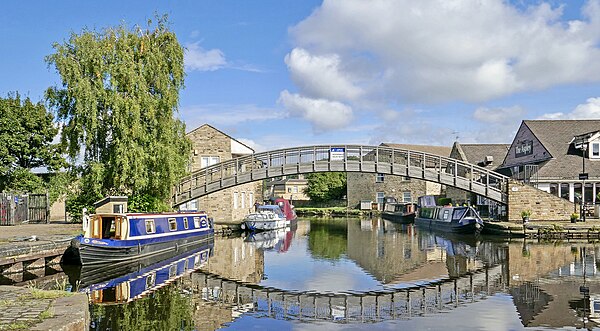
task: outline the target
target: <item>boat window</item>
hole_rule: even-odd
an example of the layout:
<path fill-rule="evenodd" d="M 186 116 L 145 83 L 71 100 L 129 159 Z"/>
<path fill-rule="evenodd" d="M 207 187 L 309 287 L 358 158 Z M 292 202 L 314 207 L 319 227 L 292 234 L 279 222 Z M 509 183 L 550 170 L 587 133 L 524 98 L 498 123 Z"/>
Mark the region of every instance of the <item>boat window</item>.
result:
<path fill-rule="evenodd" d="M 188 221 L 187 217 L 184 217 L 183 219 L 184 229 L 188 229 L 189 227 Z"/>
<path fill-rule="evenodd" d="M 169 227 L 170 231 L 175 231 L 177 230 L 177 226 L 176 219 L 174 218 L 169 218 L 168 221 L 169 223 Z"/>
<path fill-rule="evenodd" d="M 442 218 L 443 220 L 447 220 L 449 217 L 450 211 L 448 209 L 444 209 L 446 210 L 443 210 L 443 214 Z"/>
<path fill-rule="evenodd" d="M 463 218 L 467 212 L 469 210 L 465 207 L 461 207 L 463 208 L 455 208 L 453 215 L 453 219 L 455 220 L 459 220 Z"/>
<path fill-rule="evenodd" d="M 177 265 L 172 265 L 171 267 L 170 265 L 169 272 L 169 279 L 174 278 L 176 275 L 177 277 Z"/>
<path fill-rule="evenodd" d="M 149 219 L 145 221 L 146 229 L 146 233 L 155 233 L 155 223 L 153 219 Z"/>
<path fill-rule="evenodd" d="M 101 238 L 101 232 L 100 230 L 102 221 L 101 217 L 97 216 L 93 216 L 91 219 L 92 229 L 92 238 Z"/>
<path fill-rule="evenodd" d="M 193 218 L 194 222 L 194 227 L 196 228 L 200 228 L 200 219 L 199 217 L 195 217 Z"/>

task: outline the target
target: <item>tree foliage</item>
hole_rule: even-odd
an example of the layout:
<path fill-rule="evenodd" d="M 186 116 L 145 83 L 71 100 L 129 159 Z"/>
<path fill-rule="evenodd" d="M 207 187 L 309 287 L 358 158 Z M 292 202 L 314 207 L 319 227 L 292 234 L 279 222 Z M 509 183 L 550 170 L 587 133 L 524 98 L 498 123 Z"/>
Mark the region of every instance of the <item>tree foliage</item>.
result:
<path fill-rule="evenodd" d="M 307 184 L 304 193 L 310 197 L 310 199 L 316 202 L 322 202 L 341 199 L 346 193 L 346 172 L 325 172 L 321 173 L 306 174 Z"/>
<path fill-rule="evenodd" d="M 56 110 L 57 118 L 62 124 L 62 142 L 72 160 L 83 159 L 81 184 L 83 194 L 89 202 L 109 194 L 146 194 L 163 199 L 167 197 L 173 184 L 185 173 L 189 159 L 190 143 L 185 136 L 185 124 L 176 117 L 180 91 L 184 83 L 183 50 L 174 33 L 167 28 L 167 20 L 163 16 L 154 25 L 150 20 L 145 28 L 137 26 L 131 30 L 123 25 L 99 31 L 84 30 L 81 34 L 73 33 L 67 42 L 54 44 L 54 53 L 45 58 L 48 64 L 55 67 L 62 79 L 62 84 L 48 89 L 46 95 L 50 105 Z"/>
<path fill-rule="evenodd" d="M 42 179 L 31 173 L 32 168 L 45 167 L 51 171 L 59 169 L 66 165 L 59 145 L 51 143 L 59 131 L 54 125 L 54 117 L 41 102 L 34 103 L 27 97 L 23 101 L 17 92 L 0 99 L 0 152 L 0 191 L 7 190 L 22 192 L 30 192 L 42 189 L 44 184 Z"/>

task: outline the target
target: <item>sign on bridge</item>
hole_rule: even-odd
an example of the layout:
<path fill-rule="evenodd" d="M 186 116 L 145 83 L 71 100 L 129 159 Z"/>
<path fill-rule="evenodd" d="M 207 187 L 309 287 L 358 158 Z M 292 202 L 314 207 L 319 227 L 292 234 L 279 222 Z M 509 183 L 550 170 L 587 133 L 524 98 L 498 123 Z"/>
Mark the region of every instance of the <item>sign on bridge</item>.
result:
<path fill-rule="evenodd" d="M 330 153 L 329 157 L 330 161 L 344 161 L 345 148 L 330 148 Z"/>

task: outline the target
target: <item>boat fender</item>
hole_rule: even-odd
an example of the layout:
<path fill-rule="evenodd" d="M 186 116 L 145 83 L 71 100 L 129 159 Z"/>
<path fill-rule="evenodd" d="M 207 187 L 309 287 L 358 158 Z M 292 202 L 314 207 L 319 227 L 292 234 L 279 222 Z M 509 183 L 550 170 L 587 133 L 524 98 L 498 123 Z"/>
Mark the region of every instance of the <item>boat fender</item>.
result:
<path fill-rule="evenodd" d="M 141 252 L 141 245 L 142 244 L 138 243 L 138 254 L 142 253 Z"/>
<path fill-rule="evenodd" d="M 175 251 L 178 252 L 179 251 L 179 247 L 178 243 L 175 243 Z"/>
<path fill-rule="evenodd" d="M 241 224 L 241 229 L 244 230 L 245 230 L 246 227 L 244 223 Z"/>

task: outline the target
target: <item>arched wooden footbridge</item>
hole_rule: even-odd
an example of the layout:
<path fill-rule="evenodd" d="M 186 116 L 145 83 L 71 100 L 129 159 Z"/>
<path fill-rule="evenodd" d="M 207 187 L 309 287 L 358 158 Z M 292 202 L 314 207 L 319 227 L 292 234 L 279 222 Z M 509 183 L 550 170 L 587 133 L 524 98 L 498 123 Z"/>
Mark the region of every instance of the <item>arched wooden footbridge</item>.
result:
<path fill-rule="evenodd" d="M 229 160 L 198 170 L 182 180 L 174 189 L 172 197 L 172 206 L 178 206 L 189 201 L 224 189 L 242 184 L 279 176 L 333 171 L 375 173 L 404 176 L 415 179 L 420 179 L 455 187 L 477 194 L 506 205 L 509 178 L 485 168 L 451 158 L 417 151 L 379 146 L 353 145 L 320 145 L 288 148 L 264 152 Z"/>

